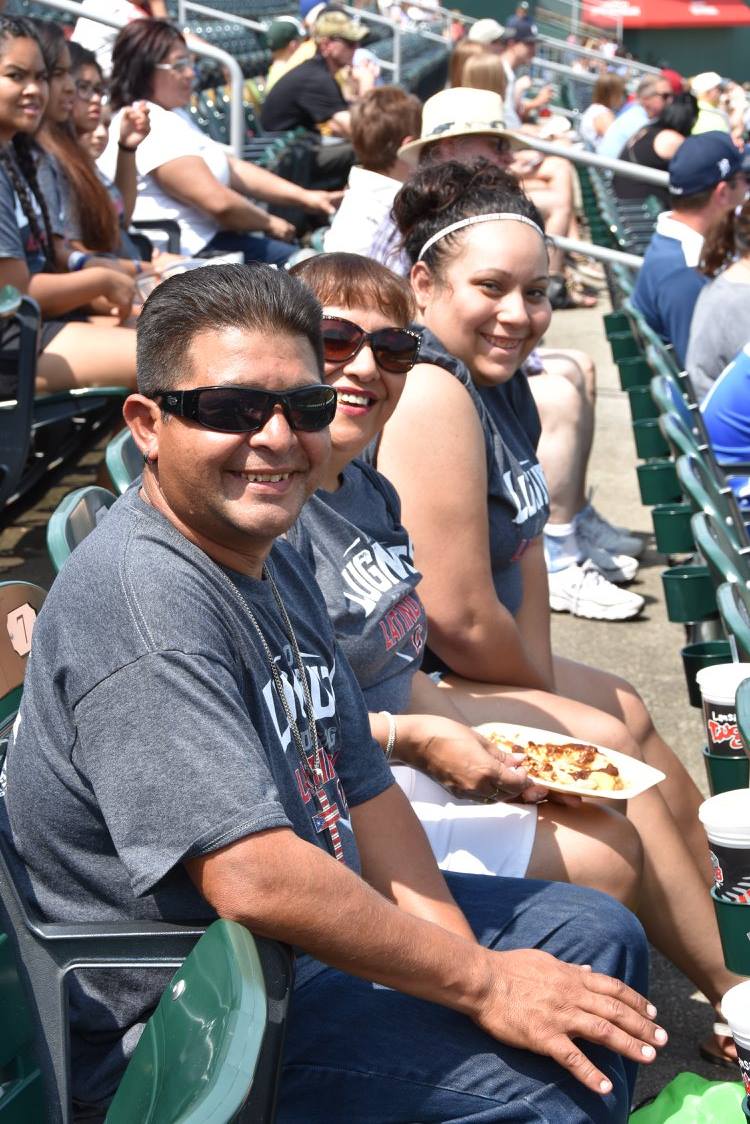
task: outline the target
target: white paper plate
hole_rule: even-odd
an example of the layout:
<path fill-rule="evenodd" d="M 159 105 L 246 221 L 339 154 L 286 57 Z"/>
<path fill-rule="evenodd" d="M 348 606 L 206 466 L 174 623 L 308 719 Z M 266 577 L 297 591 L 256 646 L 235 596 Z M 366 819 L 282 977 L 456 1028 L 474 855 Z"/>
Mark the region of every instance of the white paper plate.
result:
<path fill-rule="evenodd" d="M 631 799 L 666 779 L 663 772 L 634 758 L 614 750 L 560 734 L 510 723 L 486 723 L 475 728 L 487 738 L 492 733 L 500 734 L 522 747 L 530 741 L 538 743 L 593 745 L 618 768 L 624 787 L 620 790 L 601 790 L 589 788 L 584 784 L 565 784 L 540 781 L 535 782 L 551 791 L 578 795 L 619 800 Z"/>

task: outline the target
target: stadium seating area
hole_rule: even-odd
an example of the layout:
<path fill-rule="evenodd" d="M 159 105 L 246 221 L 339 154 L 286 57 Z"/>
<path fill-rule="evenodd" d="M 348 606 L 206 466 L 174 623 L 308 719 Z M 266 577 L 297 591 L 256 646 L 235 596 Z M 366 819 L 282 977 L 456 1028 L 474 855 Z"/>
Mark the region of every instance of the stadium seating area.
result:
<path fill-rule="evenodd" d="M 289 954 L 273 941 L 254 941 L 243 927 L 220 921 L 204 932 L 159 925 L 103 932 L 84 925 L 47 925 L 26 913 L 0 848 L 0 896 L 8 932 L 0 934 L 0 1116 L 2 1124 L 41 1124 L 54 1103 L 67 1123 L 69 1066 L 64 975 L 73 965 L 98 963 L 176 966 L 188 954 L 147 1027 L 106 1119 L 109 1124 L 187 1120 L 195 1124 L 224 1121 L 273 1121 L 285 1015 L 292 979 Z M 633 462 L 643 504 L 651 509 L 656 547 L 664 557 L 663 589 L 668 620 L 685 625 L 686 701 L 701 705 L 694 677 L 699 667 L 733 658 L 750 660 L 750 532 L 730 486 L 731 474 L 750 473 L 750 466 L 722 464 L 713 453 L 689 378 L 630 302 L 636 271 L 634 265 L 604 262 L 611 307 L 602 322 L 631 410 L 635 454 Z M 0 402 L 0 528 L 13 522 L 58 470 L 115 427 L 125 390 L 113 388 L 34 397 L 37 315 L 33 301 L 1 291 L 0 332 L 19 325 L 18 389 L 13 400 Z M 267 22 L 290 7 L 283 0 L 206 0 L 218 15 L 190 17 L 189 30 L 237 59 L 246 79 L 244 156 L 295 181 L 303 175 L 309 138 L 300 130 L 268 135 L 258 123 L 258 102 L 270 57 L 263 35 L 232 21 L 234 15 Z M 641 257 L 651 238 L 659 208 L 654 199 L 628 204 L 616 200 L 608 171 L 576 165 L 587 238 L 596 246 Z M 47 542 L 55 572 L 141 469 L 137 451 L 127 431 L 112 436 L 105 455 L 112 490 L 88 487 L 68 495 L 49 522 Z M 423 100 L 445 86 L 449 48 L 412 30 L 401 35 L 401 83 Z M 204 62 L 191 109 L 195 122 L 213 139 L 228 144 L 230 96 L 218 67 Z M 0 760 L 19 704 L 28 645 L 10 643 L 0 636 Z M 742 754 L 730 765 L 705 755 L 712 793 L 749 785 L 750 759 Z M 45 591 L 22 583 L 0 582 L 0 618 L 41 607 Z M 567 78 L 559 85 L 563 106 L 575 114 L 585 110 L 592 84 Z M 378 59 L 393 62 L 394 38 L 377 28 L 366 42 Z M 6 12 L 68 19 L 30 0 L 8 0 Z M 746 683 L 737 698 L 740 725 L 746 740 L 750 734 L 750 691 Z"/>

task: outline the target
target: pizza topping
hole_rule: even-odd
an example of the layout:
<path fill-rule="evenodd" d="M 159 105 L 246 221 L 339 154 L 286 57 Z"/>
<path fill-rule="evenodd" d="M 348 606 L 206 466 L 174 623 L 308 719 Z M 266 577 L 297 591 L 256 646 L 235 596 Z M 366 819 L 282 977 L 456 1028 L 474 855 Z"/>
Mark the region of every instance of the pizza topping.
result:
<path fill-rule="evenodd" d="M 573 787 L 578 786 L 597 791 L 622 791 L 625 786 L 617 768 L 608 757 L 595 746 L 577 742 L 563 743 L 538 743 L 530 741 L 523 746 L 498 733 L 491 733 L 490 740 L 507 752 L 523 753 L 529 777 L 543 783 L 551 783 Z"/>

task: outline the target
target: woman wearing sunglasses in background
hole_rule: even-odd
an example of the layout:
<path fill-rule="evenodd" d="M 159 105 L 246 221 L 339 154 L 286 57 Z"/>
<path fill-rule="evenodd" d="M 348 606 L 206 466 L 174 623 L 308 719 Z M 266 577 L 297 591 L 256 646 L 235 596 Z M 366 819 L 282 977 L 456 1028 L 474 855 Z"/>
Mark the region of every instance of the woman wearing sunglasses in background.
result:
<path fill-rule="evenodd" d="M 242 251 L 246 262 L 255 260 L 281 265 L 294 253 L 295 227 L 252 203 L 252 196 L 270 203 L 332 214 L 338 201 L 338 193 L 310 191 L 228 153 L 224 147 L 203 134 L 187 113 L 196 74 L 186 41 L 178 29 L 164 20 L 137 20 L 120 30 L 114 49 L 111 87 L 115 136 L 124 106 L 146 99 L 150 114 L 151 134 L 135 155 L 140 187 L 135 215 L 139 219 L 172 219 L 180 222 L 183 252 L 195 256 Z M 110 141 L 99 166 L 112 179 L 118 154 L 114 137 Z"/>
<path fill-rule="evenodd" d="M 323 306 L 325 381 L 336 390 L 338 405 L 331 427 L 332 452 L 320 488 L 308 501 L 287 537 L 313 566 L 340 643 L 365 694 L 374 735 L 390 758 L 401 763 L 393 770 L 422 822 L 443 870 L 572 881 L 609 892 L 627 904 L 636 904 L 640 871 L 640 846 L 636 833 L 622 817 L 591 805 L 536 804 L 547 792 L 531 784 L 513 756 L 508 757 L 470 727 L 445 693 L 420 670 L 427 635 L 425 614 L 417 591 L 421 576 L 414 566 L 408 533 L 401 524 L 399 498 L 387 480 L 357 457 L 378 435 L 398 404 L 407 374 L 417 360 L 420 335 L 407 328 L 415 309 L 407 283 L 383 266 L 357 254 L 333 253 L 302 262 L 291 271 L 311 288 Z M 502 802 L 520 796 L 520 803 Z"/>
<path fill-rule="evenodd" d="M 534 452 L 540 429 L 526 381 L 519 368 L 550 323 L 547 253 L 539 213 L 509 176 L 481 160 L 469 166 L 450 162 L 420 171 L 396 196 L 394 212 L 412 268 L 411 282 L 424 332 L 419 361 L 378 446 L 376 464 L 397 487 L 423 579 L 420 589 L 429 621 L 429 656 L 426 667 L 443 675 L 441 688 L 471 726 L 497 718 L 500 703 L 504 720 L 563 733 L 639 757 L 666 773 L 666 781 L 627 803 L 627 815 L 639 831 L 644 852 L 643 901 L 667 900 L 669 908 L 643 911 L 648 935 L 704 992 L 716 1008 L 729 981 L 706 891 L 712 880 L 697 812 L 702 797 L 685 768 L 657 733 L 645 705 L 629 683 L 608 673 L 551 654 L 548 591 L 541 536 L 547 514 L 546 493 Z M 598 596 L 593 574 L 580 596 Z"/>
<path fill-rule="evenodd" d="M 61 390 L 80 385 L 135 385 L 135 336 L 132 329 L 118 327 L 111 316 L 97 323 L 77 322 L 86 318 L 78 311 L 100 297 L 123 318 L 130 312 L 134 282 L 120 272 L 90 262 L 88 269 L 68 270 L 68 252 L 61 238 L 56 238 L 45 199 L 38 182 L 32 138 L 39 127 L 48 97 L 48 71 L 34 27 L 25 20 L 0 15 L 0 285 L 9 284 L 30 295 L 39 303 L 43 317 L 37 373 L 38 392 Z M 17 342 L 4 335 L 0 357 L 0 397 L 13 396 L 17 365 Z"/>

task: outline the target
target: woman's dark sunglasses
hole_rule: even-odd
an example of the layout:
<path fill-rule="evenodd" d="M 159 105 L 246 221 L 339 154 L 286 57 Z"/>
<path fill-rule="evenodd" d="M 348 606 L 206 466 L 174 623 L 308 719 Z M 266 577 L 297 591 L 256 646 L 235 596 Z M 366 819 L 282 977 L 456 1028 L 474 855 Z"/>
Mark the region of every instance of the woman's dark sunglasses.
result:
<path fill-rule="evenodd" d="M 323 347 L 325 362 L 340 365 L 354 358 L 365 344 L 370 344 L 377 365 L 389 373 L 402 375 L 407 373 L 416 362 L 420 343 L 420 334 L 406 329 L 384 328 L 368 333 L 354 323 L 341 317 L 323 315 L 322 320 Z"/>
<path fill-rule="evenodd" d="M 159 401 L 163 411 L 190 419 L 209 429 L 229 433 L 250 433 L 260 431 L 271 418 L 276 406 L 280 405 L 291 429 L 306 432 L 319 431 L 331 424 L 336 412 L 336 393 L 332 388 L 322 384 L 314 384 L 283 393 L 278 393 L 246 387 L 234 386 L 203 387 L 191 390 L 159 392 L 153 396 Z"/>

